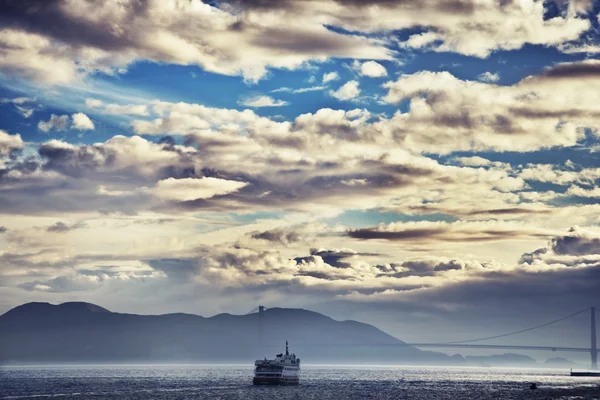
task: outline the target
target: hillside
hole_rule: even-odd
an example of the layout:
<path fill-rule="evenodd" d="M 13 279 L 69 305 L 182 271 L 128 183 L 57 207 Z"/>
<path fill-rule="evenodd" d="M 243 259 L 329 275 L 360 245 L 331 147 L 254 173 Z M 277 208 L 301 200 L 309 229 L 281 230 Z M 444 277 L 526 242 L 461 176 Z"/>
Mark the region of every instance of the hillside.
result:
<path fill-rule="evenodd" d="M 271 357 L 284 349 L 285 340 L 289 340 L 291 350 L 308 363 L 342 363 L 346 362 L 385 363 L 450 363 L 450 358 L 440 353 L 420 351 L 370 325 L 354 321 L 337 321 L 318 313 L 300 309 L 267 309 L 259 326 L 259 314 L 241 315 L 220 314 L 209 318 L 187 314 L 143 315 L 114 313 L 96 305 L 85 303 L 67 303 L 56 305 L 45 303 L 28 303 L 11 310 L 0 317 L 0 363 L 41 362 L 45 363 L 66 362 L 251 362 L 256 358 Z"/>

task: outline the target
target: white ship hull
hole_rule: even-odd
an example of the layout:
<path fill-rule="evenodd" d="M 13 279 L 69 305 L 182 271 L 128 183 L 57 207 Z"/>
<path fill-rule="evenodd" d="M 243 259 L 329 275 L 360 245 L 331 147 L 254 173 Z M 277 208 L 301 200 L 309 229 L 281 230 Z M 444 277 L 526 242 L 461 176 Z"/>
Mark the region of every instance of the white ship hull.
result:
<path fill-rule="evenodd" d="M 258 385 L 295 385 L 299 384 L 300 378 L 300 367 L 293 368 L 287 367 L 283 367 L 283 371 L 269 372 L 256 372 L 253 380 L 253 384 Z"/>

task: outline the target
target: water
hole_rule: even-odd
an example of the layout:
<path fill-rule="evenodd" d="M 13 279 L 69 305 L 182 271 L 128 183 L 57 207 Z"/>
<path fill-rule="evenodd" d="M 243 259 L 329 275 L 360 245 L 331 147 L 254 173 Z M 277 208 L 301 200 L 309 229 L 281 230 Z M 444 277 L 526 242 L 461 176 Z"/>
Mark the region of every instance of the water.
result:
<path fill-rule="evenodd" d="M 278 399 L 515 399 L 600 399 L 600 378 L 582 378 L 570 377 L 567 370 L 476 368 L 360 366 L 303 366 L 300 386 L 289 387 L 267 386 L 253 386 L 251 382 L 253 369 L 246 365 L 137 365 L 133 366 L 88 366 L 0 367 L 0 399 L 52 398 L 83 399 Z M 537 382 L 539 389 L 535 391 L 529 389 L 530 382 Z"/>

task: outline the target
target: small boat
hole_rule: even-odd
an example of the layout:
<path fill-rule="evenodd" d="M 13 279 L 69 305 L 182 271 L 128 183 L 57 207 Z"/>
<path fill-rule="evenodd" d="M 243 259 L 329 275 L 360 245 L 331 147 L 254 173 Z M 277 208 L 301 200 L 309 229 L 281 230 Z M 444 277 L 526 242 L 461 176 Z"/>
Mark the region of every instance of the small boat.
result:
<path fill-rule="evenodd" d="M 255 385 L 295 385 L 299 384 L 300 372 L 300 358 L 297 358 L 294 353 L 289 354 L 288 343 L 286 340 L 286 350 L 285 354 L 278 354 L 274 360 L 267 360 L 266 356 L 263 360 L 256 360 L 255 365 L 253 383 Z"/>

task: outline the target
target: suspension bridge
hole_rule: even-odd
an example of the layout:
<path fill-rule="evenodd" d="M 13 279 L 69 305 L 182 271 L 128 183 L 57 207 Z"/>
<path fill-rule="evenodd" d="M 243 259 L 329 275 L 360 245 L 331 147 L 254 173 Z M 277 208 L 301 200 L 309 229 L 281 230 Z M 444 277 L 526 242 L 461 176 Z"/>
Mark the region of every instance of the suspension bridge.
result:
<path fill-rule="evenodd" d="M 512 332 L 496 335 L 465 340 L 441 342 L 413 343 L 383 344 L 372 344 L 378 346 L 411 346 L 419 348 L 455 348 L 478 349 L 502 349 L 513 350 L 536 351 L 568 352 L 589 353 L 591 360 L 590 367 L 594 370 L 598 369 L 598 351 L 596 336 L 596 311 L 599 311 L 594 307 L 590 307 L 585 309 L 558 319 L 547 322 L 542 324 Z M 476 343 L 479 342 L 485 342 L 496 339 L 507 338 L 533 331 L 537 331 L 543 328 L 566 321 L 578 316 L 584 316 L 589 313 L 589 347 L 555 346 L 504 344 Z M 263 306 L 258 306 L 245 315 L 258 313 L 259 317 L 259 337 L 262 337 L 262 322 L 263 314 L 267 308 Z"/>

